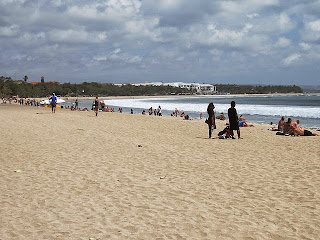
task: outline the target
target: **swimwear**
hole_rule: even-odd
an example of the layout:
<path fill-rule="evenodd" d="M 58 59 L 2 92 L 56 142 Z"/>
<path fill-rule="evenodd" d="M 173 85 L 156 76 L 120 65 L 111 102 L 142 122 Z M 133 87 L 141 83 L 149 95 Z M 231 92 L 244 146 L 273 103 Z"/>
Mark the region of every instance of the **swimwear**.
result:
<path fill-rule="evenodd" d="M 240 127 L 244 127 L 244 121 L 239 121 L 239 125 Z"/>
<path fill-rule="evenodd" d="M 308 131 L 309 130 L 304 130 L 304 136 L 312 136 L 312 132 Z"/>

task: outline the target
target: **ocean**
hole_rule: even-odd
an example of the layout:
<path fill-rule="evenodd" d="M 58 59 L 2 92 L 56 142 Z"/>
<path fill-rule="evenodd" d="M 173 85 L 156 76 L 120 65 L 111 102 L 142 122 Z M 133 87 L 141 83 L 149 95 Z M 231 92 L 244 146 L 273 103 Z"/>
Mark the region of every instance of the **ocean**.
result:
<path fill-rule="evenodd" d="M 272 122 L 276 125 L 282 116 L 295 120 L 299 119 L 301 127 L 320 129 L 320 95 L 303 95 L 295 96 L 291 95 L 281 96 L 277 95 L 269 96 L 250 96 L 246 95 L 238 96 L 230 96 L 226 95 L 220 96 L 211 96 L 205 97 L 176 97 L 154 98 L 139 98 L 117 99 L 100 98 L 100 101 L 103 100 L 107 106 L 114 108 L 116 112 L 120 106 L 124 113 L 130 113 L 130 110 L 133 109 L 134 114 L 141 114 L 143 109 L 147 112 L 150 107 L 155 108 L 161 107 L 164 116 L 169 116 L 177 108 L 180 113 L 188 114 L 192 119 L 196 120 L 200 118 L 200 112 L 205 119 L 207 116 L 206 110 L 209 102 L 214 102 L 215 108 L 216 116 L 223 112 L 227 117 L 227 111 L 230 106 L 230 101 L 235 101 L 238 115 L 243 115 L 249 123 L 268 124 Z M 79 101 L 79 108 L 87 107 L 91 110 L 92 101 Z M 73 104 L 66 102 L 66 105 Z"/>

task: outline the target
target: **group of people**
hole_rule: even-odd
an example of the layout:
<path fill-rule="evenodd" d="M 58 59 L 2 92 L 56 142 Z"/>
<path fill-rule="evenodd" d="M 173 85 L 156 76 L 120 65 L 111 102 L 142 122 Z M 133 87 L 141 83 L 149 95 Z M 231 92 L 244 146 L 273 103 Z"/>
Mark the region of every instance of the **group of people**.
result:
<path fill-rule="evenodd" d="M 180 117 L 184 119 L 185 120 L 189 120 L 190 118 L 190 116 L 184 112 L 183 111 L 180 115 Z M 176 108 L 174 112 L 171 113 L 171 116 L 174 117 L 178 117 L 179 116 L 179 112 L 177 108 Z"/>
<path fill-rule="evenodd" d="M 278 127 L 277 129 L 273 128 L 270 130 L 277 131 L 277 135 L 296 136 L 319 136 L 319 135 L 308 130 L 304 130 L 297 125 L 301 122 L 299 120 L 293 121 L 290 117 L 286 122 L 284 116 L 282 116 L 278 123 Z"/>
<path fill-rule="evenodd" d="M 148 113 L 149 115 L 162 116 L 162 109 L 160 105 L 159 105 L 157 109 L 153 109 L 152 107 L 149 108 Z"/>
<path fill-rule="evenodd" d="M 238 132 L 237 133 L 238 139 L 242 139 L 240 135 L 239 120 L 237 112 L 235 107 L 236 105 L 235 101 L 231 101 L 231 106 L 228 110 L 228 116 L 229 120 L 228 129 L 230 133 L 230 138 L 235 139 L 234 135 L 234 131 Z M 215 107 L 213 103 L 212 102 L 210 102 L 207 108 L 208 118 L 206 121 L 207 125 L 208 123 L 209 131 L 209 138 L 212 138 L 212 131 L 217 128 L 216 127 L 215 119 L 216 121 L 214 110 Z"/>

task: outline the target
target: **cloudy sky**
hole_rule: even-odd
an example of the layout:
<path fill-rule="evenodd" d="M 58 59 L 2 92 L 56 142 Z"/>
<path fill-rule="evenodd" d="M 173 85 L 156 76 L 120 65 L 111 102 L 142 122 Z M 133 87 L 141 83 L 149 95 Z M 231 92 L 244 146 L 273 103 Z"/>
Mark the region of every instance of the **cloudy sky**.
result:
<path fill-rule="evenodd" d="M 0 75 L 20 79 L 27 74 L 30 81 L 40 81 L 41 75 L 45 76 L 45 81 L 53 81 L 77 83 L 88 81 L 115 83 L 135 83 L 147 81 L 216 83 L 255 84 L 282 84 L 313 85 L 320 84 L 320 0 L 236 0 L 232 1 L 222 0 L 103 0 L 0 0 Z"/>

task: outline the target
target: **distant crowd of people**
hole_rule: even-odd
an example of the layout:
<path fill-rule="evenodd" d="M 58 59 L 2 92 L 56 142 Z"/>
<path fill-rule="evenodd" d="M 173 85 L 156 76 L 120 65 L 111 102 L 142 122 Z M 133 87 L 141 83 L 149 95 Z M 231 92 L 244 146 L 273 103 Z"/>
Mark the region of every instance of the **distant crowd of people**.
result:
<path fill-rule="evenodd" d="M 253 125 L 247 123 L 246 119 L 241 114 L 239 118 L 235 107 L 236 105 L 235 101 L 232 101 L 229 109 L 228 110 L 228 118 L 229 122 L 226 123 L 226 127 L 218 134 L 219 138 L 230 138 L 235 139 L 234 135 L 234 131 L 238 132 L 237 133 L 238 139 L 242 139 L 239 127 L 252 127 Z M 297 125 L 301 122 L 299 120 L 293 121 L 290 117 L 286 122 L 284 115 L 279 121 L 277 128 L 274 127 L 269 130 L 277 131 L 277 135 L 296 136 L 319 136 L 319 135 L 308 130 L 304 130 Z M 214 110 L 216 108 L 212 102 L 208 104 L 207 111 L 208 117 L 205 122 L 208 124 L 209 132 L 209 138 L 212 138 L 212 132 L 216 127 L 215 119 L 222 120 L 226 120 L 227 118 L 222 111 L 216 118 Z M 40 102 L 34 99 L 20 98 L 2 98 L 2 103 L 6 104 L 7 102 L 11 103 L 13 101 L 21 105 L 34 106 L 40 106 Z M 115 112 L 115 109 L 105 105 L 103 101 L 101 103 L 97 96 L 92 103 L 91 110 L 95 112 L 96 117 L 99 111 L 106 112 Z M 189 115 L 184 112 L 180 113 L 177 107 L 171 114 L 174 118 L 179 116 L 185 120 L 190 120 Z M 79 108 L 79 103 L 77 98 L 72 106 L 65 106 L 66 109 L 70 109 L 73 111 L 77 110 L 80 111 L 89 111 L 89 109 L 85 107 L 82 109 Z M 162 116 L 162 109 L 159 104 L 158 108 L 154 108 L 154 110 L 151 106 L 148 110 L 148 115 Z M 54 92 L 50 98 L 50 104 L 52 108 L 52 112 L 55 113 L 57 105 L 57 98 Z M 122 114 L 123 110 L 120 106 L 118 112 Z M 147 115 L 146 111 L 142 110 L 142 115 Z M 130 109 L 130 113 L 133 114 L 133 109 Z M 200 113 L 200 119 L 202 119 L 202 113 Z"/>
<path fill-rule="evenodd" d="M 35 100 L 36 99 L 19 98 L 19 99 L 15 97 L 11 98 L 2 98 L 2 102 L 3 104 L 7 104 L 7 103 L 11 104 L 12 102 L 17 103 L 20 105 L 35 106 L 40 106 L 40 102 Z"/>

